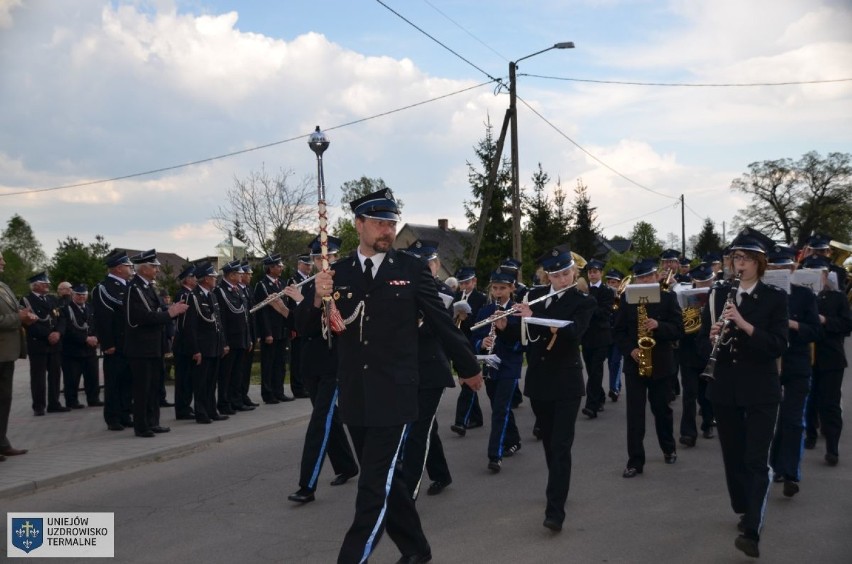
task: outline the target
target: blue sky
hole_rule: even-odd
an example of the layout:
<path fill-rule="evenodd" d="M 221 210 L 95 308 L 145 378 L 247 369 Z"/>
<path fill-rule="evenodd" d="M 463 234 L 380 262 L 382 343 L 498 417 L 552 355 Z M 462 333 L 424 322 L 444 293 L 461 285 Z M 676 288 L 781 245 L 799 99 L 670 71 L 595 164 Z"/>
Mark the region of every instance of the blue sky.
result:
<path fill-rule="evenodd" d="M 124 175 L 192 161 L 307 134 L 318 124 L 326 128 L 474 86 L 488 78 L 373 1 L 281 2 L 205 0 L 144 2 L 0 0 L 0 105 L 0 223 L 17 212 L 30 222 L 48 252 L 69 233 L 87 241 L 99 233 L 116 246 L 153 247 L 189 256 L 207 255 L 224 236 L 210 220 L 232 182 L 262 168 L 291 170 L 296 183 L 314 173 L 315 161 L 302 140 L 170 172 L 63 191 L 7 196 L 2 194 Z M 727 225 L 746 201 L 728 189 L 750 162 L 852 149 L 852 82 L 775 87 L 723 88 L 680 88 L 587 83 L 535 78 L 524 74 L 613 81 L 712 83 L 754 83 L 852 78 L 852 7 L 841 0 L 667 1 L 634 0 L 536 1 L 386 0 L 388 4 L 490 75 L 505 78 L 509 62 L 561 41 L 574 41 L 576 49 L 547 52 L 519 64 L 518 94 L 563 133 L 556 131 L 521 103 L 519 111 L 521 185 L 528 185 L 538 162 L 570 192 L 579 178 L 587 185 L 606 236 L 627 235 L 637 219 L 652 222 L 661 238 L 681 230 L 676 198 L 685 193 L 687 238 L 699 231 L 704 216 Z M 466 168 L 488 115 L 497 130 L 509 99 L 489 85 L 421 107 L 330 132 L 332 144 L 326 156 L 326 181 L 333 204 L 341 183 L 364 175 L 383 178 L 406 202 L 403 221 L 433 224 L 441 217 L 464 229 L 463 201 L 470 197 Z M 654 192 L 642 190 L 570 143 L 564 134 L 608 166 Z"/>

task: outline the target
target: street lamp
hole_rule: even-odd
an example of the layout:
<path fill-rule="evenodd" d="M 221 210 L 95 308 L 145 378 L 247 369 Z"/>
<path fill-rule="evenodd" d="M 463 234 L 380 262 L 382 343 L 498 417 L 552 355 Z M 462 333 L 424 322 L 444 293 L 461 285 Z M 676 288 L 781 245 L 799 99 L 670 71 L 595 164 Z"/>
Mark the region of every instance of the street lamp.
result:
<path fill-rule="evenodd" d="M 511 122 L 511 165 L 512 203 L 513 215 L 512 219 L 513 237 L 513 257 L 520 261 L 522 260 L 520 227 L 521 219 L 519 182 L 518 147 L 516 96 L 516 75 L 517 63 L 553 49 L 569 49 L 575 46 L 573 42 L 559 42 L 550 47 L 509 62 L 509 83 L 510 104 L 509 111 Z"/>

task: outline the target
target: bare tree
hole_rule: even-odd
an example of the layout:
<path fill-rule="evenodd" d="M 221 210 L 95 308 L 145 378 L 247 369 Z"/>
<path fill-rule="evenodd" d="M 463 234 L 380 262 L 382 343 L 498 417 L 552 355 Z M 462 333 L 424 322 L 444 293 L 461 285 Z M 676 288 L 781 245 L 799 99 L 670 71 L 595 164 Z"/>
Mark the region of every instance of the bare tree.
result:
<path fill-rule="evenodd" d="M 282 170 L 273 176 L 262 167 L 259 172 L 251 172 L 245 180 L 235 177 L 233 186 L 226 192 L 227 204 L 218 208 L 212 219 L 218 228 L 230 233 L 241 234 L 250 251 L 257 256 L 277 252 L 287 256 L 303 251 L 289 248 L 291 240 L 294 246 L 305 237 L 287 237 L 292 234 L 315 230 L 317 218 L 316 199 L 316 190 L 311 177 L 306 177 L 293 187 L 287 182 L 295 173 L 291 170 Z"/>

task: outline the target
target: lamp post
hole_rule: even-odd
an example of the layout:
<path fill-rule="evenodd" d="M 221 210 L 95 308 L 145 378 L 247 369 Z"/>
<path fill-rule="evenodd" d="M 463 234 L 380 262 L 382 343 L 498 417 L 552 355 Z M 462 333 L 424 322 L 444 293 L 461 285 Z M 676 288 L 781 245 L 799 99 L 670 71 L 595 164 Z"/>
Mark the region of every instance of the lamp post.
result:
<path fill-rule="evenodd" d="M 512 247 L 513 257 L 520 261 L 522 260 L 521 241 L 521 215 L 519 181 L 518 142 L 516 98 L 516 75 L 517 63 L 553 49 L 567 49 L 574 48 L 574 42 L 559 42 L 550 47 L 509 62 L 509 86 L 510 102 L 509 111 L 511 122 L 511 171 L 512 193 L 512 205 L 513 215 L 512 219 L 513 237 Z M 499 162 L 500 154 L 495 158 Z"/>

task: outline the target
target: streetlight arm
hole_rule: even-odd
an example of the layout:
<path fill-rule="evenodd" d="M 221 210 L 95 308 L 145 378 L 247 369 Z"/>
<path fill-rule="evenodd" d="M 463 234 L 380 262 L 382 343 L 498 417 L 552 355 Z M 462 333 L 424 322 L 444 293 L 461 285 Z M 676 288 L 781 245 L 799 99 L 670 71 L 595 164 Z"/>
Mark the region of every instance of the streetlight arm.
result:
<path fill-rule="evenodd" d="M 537 55 L 548 51 L 554 49 L 559 49 L 574 48 L 574 42 L 561 42 L 555 44 L 552 46 L 523 57 L 518 59 L 514 63 L 515 65 L 522 60 L 530 58 Z"/>

